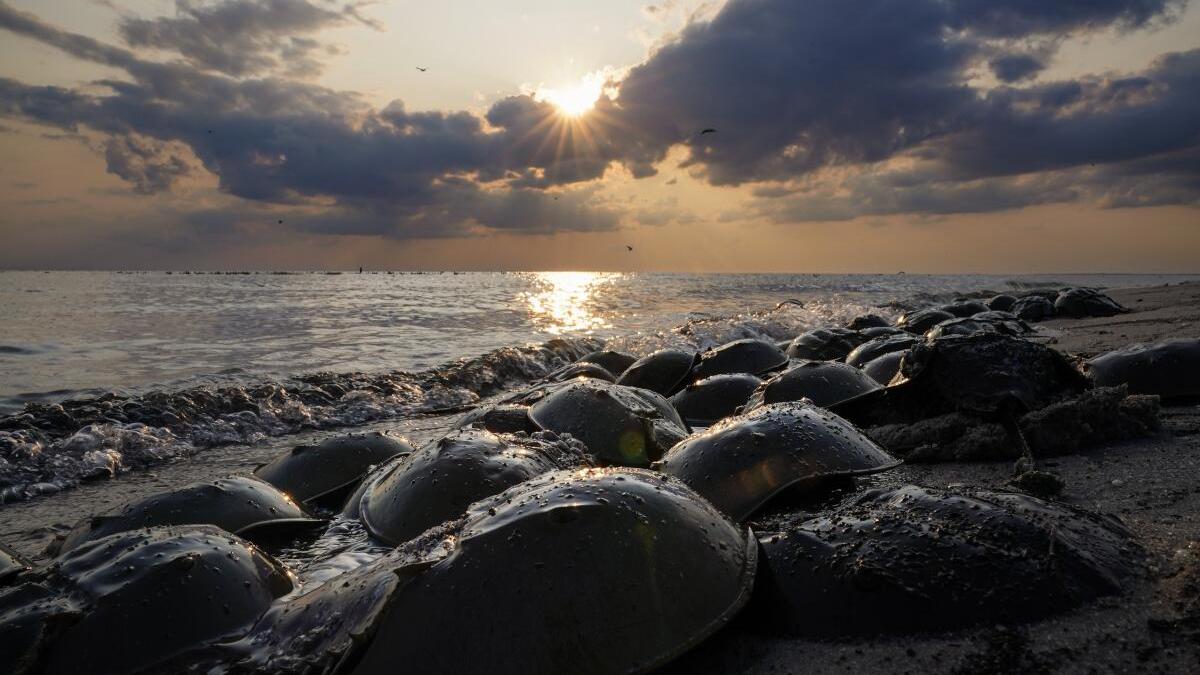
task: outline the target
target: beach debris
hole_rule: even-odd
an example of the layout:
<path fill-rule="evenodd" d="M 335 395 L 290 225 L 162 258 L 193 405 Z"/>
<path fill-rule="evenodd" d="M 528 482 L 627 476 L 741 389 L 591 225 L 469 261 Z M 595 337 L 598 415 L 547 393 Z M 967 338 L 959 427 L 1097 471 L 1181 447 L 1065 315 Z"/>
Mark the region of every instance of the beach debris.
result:
<path fill-rule="evenodd" d="M 640 358 L 625 371 L 617 380 L 618 385 L 647 389 L 663 396 L 670 396 L 682 389 L 698 358 L 697 353 L 676 349 L 662 349 Z"/>
<path fill-rule="evenodd" d="M 5 586 L 23 572 L 32 568 L 31 564 L 15 551 L 4 544 L 0 542 L 0 587 Z"/>
<path fill-rule="evenodd" d="M 80 520 L 67 535 L 58 548 L 58 554 L 64 554 L 84 544 L 116 533 L 157 526 L 203 524 L 211 525 L 253 541 L 261 537 L 270 541 L 276 537 L 309 530 L 325 521 L 312 518 L 290 497 L 270 484 L 257 478 L 244 476 L 233 476 L 206 482 L 199 482 L 180 488 L 151 495 L 131 502 L 107 512 Z"/>
<path fill-rule="evenodd" d="M 737 373 L 745 373 L 759 375 L 781 368 L 787 364 L 788 356 L 769 341 L 751 338 L 747 338 L 729 342 L 702 353 L 691 374 L 693 381 L 720 374 Z"/>
<path fill-rule="evenodd" d="M 404 461 L 393 464 L 365 492 L 359 507 L 360 518 L 371 534 L 382 541 L 396 545 L 414 538 L 430 528 L 461 517 L 473 502 L 499 493 L 512 486 L 544 473 L 590 464 L 584 446 L 573 439 L 537 434 L 525 437 L 500 436 L 478 428 L 457 431 L 423 447 Z"/>
<path fill-rule="evenodd" d="M 577 363 L 590 363 L 598 365 L 614 376 L 618 376 L 623 373 L 639 359 L 635 355 L 611 350 L 601 350 L 589 353 L 580 358 Z"/>
<path fill-rule="evenodd" d="M 654 472 L 625 469 L 588 469 L 552 473 L 532 479 L 493 498 L 476 503 L 457 527 L 440 534 L 446 557 L 434 563 L 422 562 L 419 575 L 400 585 L 373 626 L 374 636 L 353 660 L 358 674 L 391 673 L 400 664 L 415 674 L 488 673 L 495 675 L 550 675 L 572 672 L 612 675 L 649 672 L 695 646 L 730 620 L 749 599 L 757 564 L 757 545 L 748 530 L 737 527 L 681 482 Z M 469 635 L 469 648 L 463 648 L 463 637 Z"/>
<path fill-rule="evenodd" d="M 881 472 L 901 464 L 847 421 L 823 409 L 804 402 L 789 402 L 764 405 L 740 416 L 725 419 L 703 432 L 693 435 L 671 449 L 659 465 L 660 471 L 681 479 L 735 521 L 742 522 L 770 500 L 787 490 L 810 491 L 835 478 Z"/>
<path fill-rule="evenodd" d="M 671 397 L 670 401 L 681 417 L 690 425 L 708 426 L 721 419 L 734 415 L 739 407 L 745 405 L 750 396 L 764 381 L 753 375 L 742 373 L 732 373 L 712 376 L 693 383 Z"/>
<path fill-rule="evenodd" d="M 833 327 L 813 330 L 797 336 L 790 344 L 786 351 L 788 358 L 811 360 L 842 360 L 854 349 L 869 339 L 857 330 Z"/>
<path fill-rule="evenodd" d="M 612 384 L 596 380 L 582 379 L 561 387 L 531 407 L 529 413 L 530 419 L 542 429 L 560 434 L 568 433 L 583 443 L 599 462 L 611 465 L 647 467 L 688 433 L 688 428 L 668 400 L 649 390 Z"/>
<path fill-rule="evenodd" d="M 299 445 L 255 469 L 254 475 L 281 490 L 302 504 L 313 504 L 329 508 L 338 508 L 366 475 L 371 467 L 381 464 L 395 456 L 410 454 L 415 450 L 407 439 L 385 432 L 372 432 L 363 434 L 349 434 L 332 437 L 314 445 Z"/>
<path fill-rule="evenodd" d="M 1096 356 L 1084 364 L 1084 371 L 1097 386 L 1111 386 L 1126 385 L 1131 393 L 1157 395 L 1168 401 L 1200 397 L 1200 338 L 1178 338 L 1150 344 L 1136 344 Z"/>
<path fill-rule="evenodd" d="M 828 513 L 759 534 L 764 562 L 751 608 L 768 630 L 815 637 L 859 636 L 953 630 L 976 625 L 1025 622 L 1062 612 L 1099 597 L 1114 594 L 1144 572 L 1146 555 L 1119 520 L 1021 494 L 971 489 L 952 491 L 910 485 L 867 492 Z"/>
<path fill-rule="evenodd" d="M 807 399 L 817 406 L 828 407 L 852 398 L 880 389 L 881 385 L 859 369 L 847 364 L 835 361 L 805 361 L 771 377 L 755 390 L 746 403 L 746 411 L 767 404 Z"/>
<path fill-rule="evenodd" d="M 922 334 L 940 322 L 956 317 L 952 314 L 940 308 L 926 308 L 903 313 L 896 321 L 896 326 L 908 332 L 916 334 Z"/>
<path fill-rule="evenodd" d="M 1009 486 L 1016 489 L 1042 499 L 1051 499 L 1060 495 L 1065 487 L 1065 482 L 1059 475 L 1027 466 L 1023 459 L 1018 461 L 1018 468 L 1015 477 L 1007 482 Z"/>
<path fill-rule="evenodd" d="M 1109 296 L 1091 288 L 1070 288 L 1060 292 L 1054 302 L 1056 315 L 1074 318 L 1105 317 L 1113 316 L 1128 311 Z"/>
<path fill-rule="evenodd" d="M 28 575 L 29 580 L 0 594 L 0 671 L 15 672 L 122 674 L 136 672 L 179 672 L 187 663 L 174 660 L 195 648 L 246 633 L 275 600 L 293 590 L 291 575 L 282 565 L 249 543 L 214 526 L 196 525 L 181 527 L 159 527 L 123 532 L 81 544 L 51 565 Z"/>

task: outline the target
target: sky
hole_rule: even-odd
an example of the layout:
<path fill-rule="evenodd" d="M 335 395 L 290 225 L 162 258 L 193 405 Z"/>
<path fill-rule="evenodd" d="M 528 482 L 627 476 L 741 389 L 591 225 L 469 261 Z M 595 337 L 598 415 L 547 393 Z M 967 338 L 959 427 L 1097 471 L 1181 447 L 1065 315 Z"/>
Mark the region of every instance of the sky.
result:
<path fill-rule="evenodd" d="M 1200 272 L 1200 6 L 1185 0 L 658 0 L 444 0 L 0 0 L 0 269 L 462 269 L 846 272 Z"/>

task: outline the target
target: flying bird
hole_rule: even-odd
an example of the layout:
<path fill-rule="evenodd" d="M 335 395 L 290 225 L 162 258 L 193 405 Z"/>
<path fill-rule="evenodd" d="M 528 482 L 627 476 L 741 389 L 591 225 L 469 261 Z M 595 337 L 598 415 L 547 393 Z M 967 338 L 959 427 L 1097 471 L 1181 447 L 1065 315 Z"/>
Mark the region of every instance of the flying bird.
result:
<path fill-rule="evenodd" d="M 630 252 L 631 252 L 634 250 L 632 246 L 628 245 L 626 245 L 627 250 Z"/>
<path fill-rule="evenodd" d="M 427 70 L 427 68 L 423 67 L 416 67 L 417 70 L 421 72 L 426 72 Z"/>
<path fill-rule="evenodd" d="M 701 130 L 698 135 L 704 135 L 714 133 L 718 132 L 717 131 L 717 129 L 713 128 L 706 128 L 702 130 Z"/>
<path fill-rule="evenodd" d="M 285 222 L 281 219 L 277 220 L 278 224 L 282 224 Z"/>

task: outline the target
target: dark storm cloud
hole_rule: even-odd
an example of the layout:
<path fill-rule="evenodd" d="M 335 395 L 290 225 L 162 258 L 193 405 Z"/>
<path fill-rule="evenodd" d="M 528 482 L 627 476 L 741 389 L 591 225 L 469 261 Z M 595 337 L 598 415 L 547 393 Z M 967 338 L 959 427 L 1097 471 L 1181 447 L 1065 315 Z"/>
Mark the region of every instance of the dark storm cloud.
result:
<path fill-rule="evenodd" d="M 120 35 L 131 47 L 146 47 L 177 52 L 196 66 L 236 76 L 279 70 L 292 75 L 313 75 L 320 72 L 322 65 L 316 57 L 328 48 L 316 40 L 299 36 L 353 21 L 379 27 L 357 12 L 361 3 L 335 4 L 310 2 L 306 0 L 224 0 L 214 3 L 176 0 L 176 16 L 150 19 L 127 16 L 119 24 Z"/>
<path fill-rule="evenodd" d="M 155 31 L 195 31 L 177 47 L 189 61 L 155 62 L 131 51 L 55 28 L 0 3 L 0 27 L 40 40 L 79 58 L 121 69 L 129 79 L 101 81 L 105 91 L 34 86 L 0 78 L 0 113 L 76 132 L 103 135 L 109 169 L 145 193 L 167 189 L 199 162 L 233 196 L 296 210 L 285 226 L 302 232 L 464 237 L 482 230 L 524 232 L 612 229 L 621 218 L 590 190 L 553 188 L 598 180 L 616 163 L 638 177 L 653 176 L 673 145 L 685 145 L 693 173 L 715 185 L 756 184 L 761 213 L 780 220 L 832 220 L 897 213 L 938 214 L 1000 210 L 1089 198 L 1111 206 L 1195 203 L 1200 55 L 1173 54 L 1133 77 L 1045 81 L 1043 67 L 1064 35 L 1114 27 L 1128 31 L 1170 19 L 1179 1 L 889 0 L 731 0 L 711 22 L 694 22 L 619 83 L 617 98 L 602 97 L 581 124 L 566 124 L 549 103 L 518 95 L 497 101 L 482 118 L 467 112 L 409 112 L 400 101 L 375 110 L 355 94 L 270 75 L 238 78 L 226 73 L 259 72 L 293 47 L 304 55 L 320 45 L 293 33 L 357 15 L 351 5 L 233 1 L 185 7 L 178 18 L 149 20 Z M 229 50 L 233 65 L 202 56 L 198 46 L 221 34 L 218 12 L 249 11 L 303 5 L 321 10 L 286 30 L 251 20 L 245 29 L 249 47 Z M 988 67 L 1006 84 L 983 90 L 967 83 Z M 242 222 L 244 214 L 217 212 L 206 217 Z M 131 44 L 158 45 L 148 29 Z"/>

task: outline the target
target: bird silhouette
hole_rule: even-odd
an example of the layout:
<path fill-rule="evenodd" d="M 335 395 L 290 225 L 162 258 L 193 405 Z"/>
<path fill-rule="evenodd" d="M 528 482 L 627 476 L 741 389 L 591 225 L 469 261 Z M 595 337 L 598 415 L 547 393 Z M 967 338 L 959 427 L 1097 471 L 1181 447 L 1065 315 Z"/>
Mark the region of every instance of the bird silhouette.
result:
<path fill-rule="evenodd" d="M 278 224 L 282 224 L 285 222 L 281 219 L 277 220 Z"/>
<path fill-rule="evenodd" d="M 426 72 L 427 70 L 427 68 L 421 67 L 416 67 L 417 70 L 421 72 Z"/>
<path fill-rule="evenodd" d="M 627 250 L 630 252 L 631 252 L 634 250 L 632 246 L 628 245 L 626 245 Z"/>
<path fill-rule="evenodd" d="M 705 128 L 699 132 L 699 135 L 705 135 L 718 132 L 717 131 L 717 129 L 713 128 Z"/>

